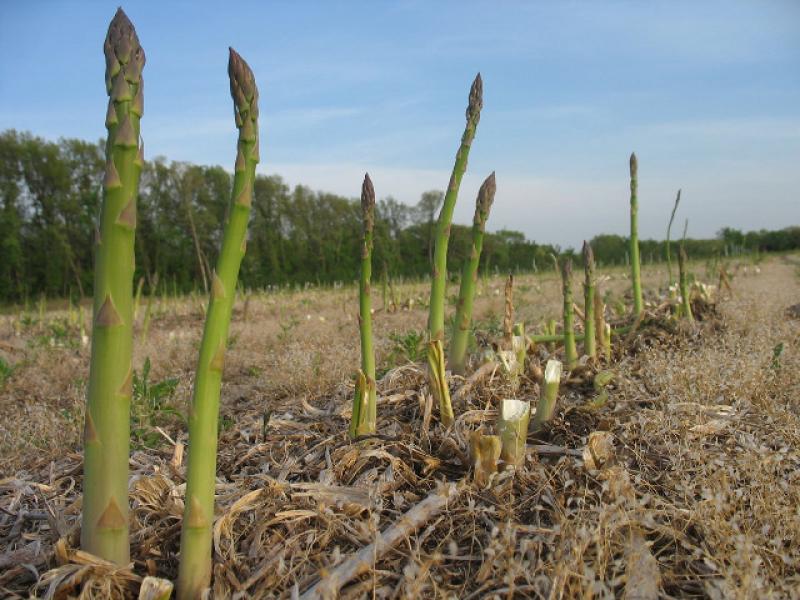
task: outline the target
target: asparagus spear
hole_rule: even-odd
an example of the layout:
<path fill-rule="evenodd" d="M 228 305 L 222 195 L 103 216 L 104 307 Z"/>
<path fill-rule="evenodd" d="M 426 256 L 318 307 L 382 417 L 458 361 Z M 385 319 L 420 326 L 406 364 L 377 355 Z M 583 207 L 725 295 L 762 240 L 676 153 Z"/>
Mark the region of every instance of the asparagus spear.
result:
<path fill-rule="evenodd" d="M 530 413 L 530 402 L 516 399 L 503 399 L 501 403 L 497 421 L 497 428 L 501 443 L 501 451 L 500 458 L 508 464 L 520 466 L 524 461 Z"/>
<path fill-rule="evenodd" d="M 480 117 L 482 106 L 482 79 L 478 73 L 471 87 L 466 115 L 466 124 L 447 190 L 437 223 L 429 314 L 429 335 L 431 340 L 444 340 L 444 307 L 447 267 L 446 263 L 451 221 L 461 181 L 467 166 L 468 156 Z"/>
<path fill-rule="evenodd" d="M 577 364 L 577 353 L 575 341 L 574 326 L 574 317 L 572 287 L 572 259 L 566 258 L 561 265 L 562 273 L 563 301 L 563 334 L 565 350 L 565 361 L 568 369 L 573 369 Z"/>
<path fill-rule="evenodd" d="M 635 152 L 630 155 L 630 188 L 631 192 L 630 199 L 630 258 L 634 303 L 634 313 L 637 318 L 642 311 L 643 307 L 643 303 L 640 272 L 640 263 L 638 233 L 638 200 L 637 196 L 638 182 L 638 164 Z"/>
<path fill-rule="evenodd" d="M 375 195 L 373 185 L 367 173 L 363 181 L 361 198 L 363 222 L 362 266 L 359 292 L 360 296 L 360 312 L 359 319 L 362 360 L 357 382 L 350 428 L 350 436 L 353 437 L 376 432 L 376 397 L 375 364 L 372 335 L 370 287 L 374 221 Z"/>
<path fill-rule="evenodd" d="M 666 255 L 668 270 L 668 286 L 670 287 L 674 285 L 671 255 L 671 243 L 670 239 L 671 231 L 671 227 L 673 223 L 675 215 L 679 205 L 681 196 L 681 191 L 679 188 L 677 195 L 671 214 L 668 225 L 666 235 Z"/>
<path fill-rule="evenodd" d="M 584 240 L 583 249 L 583 254 L 585 274 L 584 293 L 584 308 L 585 312 L 584 319 L 585 328 L 584 345 L 584 353 L 591 358 L 596 358 L 596 338 L 594 313 L 595 309 L 595 262 L 592 247 Z"/>
<path fill-rule="evenodd" d="M 453 372 L 459 374 L 464 373 L 475 291 L 486 223 L 496 192 L 495 174 L 493 171 L 480 187 L 477 198 L 472 231 L 472 248 L 463 268 L 455 321 L 456 325 L 452 342 L 450 358 L 450 365 Z"/>
<path fill-rule="evenodd" d="M 600 292 L 595 281 L 595 286 L 593 308 L 594 323 L 596 342 L 596 353 L 605 355 L 606 360 L 610 360 L 611 357 L 606 354 L 605 349 L 606 340 L 605 317 L 605 306 Z"/>
<path fill-rule="evenodd" d="M 104 44 L 106 63 L 105 79 L 109 101 L 105 124 L 108 130 L 103 200 L 96 236 L 94 323 L 92 331 L 92 350 L 84 433 L 84 496 L 82 508 L 81 546 L 85 551 L 121 565 L 129 563 L 128 479 L 130 402 L 132 390 L 132 353 L 134 238 L 139 175 L 142 167 L 142 152 L 139 144 L 140 120 L 143 113 L 143 84 L 142 73 L 145 57 L 133 25 L 122 10 L 118 9 L 110 24 Z"/>
<path fill-rule="evenodd" d="M 693 321 L 694 319 L 691 307 L 688 285 L 687 266 L 686 264 L 688 260 L 685 250 L 682 244 L 681 244 L 678 255 L 679 269 L 679 283 L 681 298 L 681 316 L 689 320 Z"/>
<path fill-rule="evenodd" d="M 189 454 L 187 468 L 187 487 L 181 541 L 178 587 L 178 598 L 199 598 L 211 580 L 211 542 L 213 521 L 219 399 L 226 344 L 239 268 L 245 252 L 247 226 L 251 207 L 256 165 L 259 161 L 258 138 L 258 91 L 250 66 L 231 48 L 228 69 L 236 124 L 239 130 L 232 198 L 219 256 L 213 276 L 204 331 L 200 350 L 189 422 Z"/>
<path fill-rule="evenodd" d="M 466 115 L 466 125 L 457 155 L 444 201 L 438 218 L 436 234 L 428 324 L 429 334 L 428 354 L 430 387 L 438 401 L 442 423 L 446 426 L 452 423 L 453 415 L 444 367 L 444 314 L 447 268 L 447 253 L 452 217 L 461 181 L 467 165 L 468 155 L 480 117 L 482 105 L 482 79 L 478 73 L 471 87 Z"/>
<path fill-rule="evenodd" d="M 560 361 L 551 359 L 546 364 L 544 376 L 544 384 L 541 391 L 537 408 L 534 415 L 534 430 L 538 431 L 544 424 L 552 419 L 555 413 L 556 404 L 561 378 L 562 364 Z"/>

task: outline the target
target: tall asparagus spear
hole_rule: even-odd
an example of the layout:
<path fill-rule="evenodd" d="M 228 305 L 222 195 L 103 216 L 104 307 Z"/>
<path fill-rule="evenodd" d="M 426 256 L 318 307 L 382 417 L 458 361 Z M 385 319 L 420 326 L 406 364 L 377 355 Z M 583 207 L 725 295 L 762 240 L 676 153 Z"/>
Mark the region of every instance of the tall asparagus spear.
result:
<path fill-rule="evenodd" d="M 643 308 L 643 303 L 640 270 L 639 241 L 638 243 L 638 200 L 637 196 L 638 182 L 638 164 L 635 152 L 630 155 L 630 188 L 631 192 L 630 199 L 630 257 L 632 281 L 634 301 L 634 314 L 638 317 Z"/>
<path fill-rule="evenodd" d="M 493 202 L 496 190 L 495 174 L 493 171 L 480 187 L 477 198 L 472 231 L 472 248 L 469 256 L 465 262 L 462 273 L 455 322 L 456 326 L 453 337 L 450 355 L 450 365 L 453 372 L 463 375 L 466 361 L 466 356 L 474 299 L 475 290 L 486 222 Z"/>
<path fill-rule="evenodd" d="M 452 422 L 452 410 L 444 367 L 444 315 L 447 269 L 447 253 L 452 217 L 461 181 L 467 166 L 468 156 L 480 117 L 482 105 L 482 79 L 478 73 L 471 87 L 466 115 L 466 125 L 457 155 L 444 201 L 438 218 L 436 234 L 428 324 L 429 332 L 428 358 L 430 387 L 438 401 L 442 423 L 447 426 Z"/>
<path fill-rule="evenodd" d="M 562 275 L 563 299 L 563 332 L 565 351 L 565 362 L 568 369 L 573 369 L 577 363 L 577 353 L 575 341 L 574 326 L 573 294 L 572 293 L 572 262 L 571 258 L 566 258 L 561 265 Z"/>
<path fill-rule="evenodd" d="M 677 209 L 679 205 L 681 196 L 681 191 L 679 188 L 677 195 L 671 214 L 668 225 L 666 235 L 666 255 L 668 270 L 668 286 L 673 286 L 675 282 L 674 282 L 672 269 L 671 254 L 671 243 L 670 239 L 671 229 Z"/>
<path fill-rule="evenodd" d="M 681 316 L 689 320 L 694 320 L 690 301 L 688 283 L 687 265 L 688 259 L 683 244 L 681 244 L 679 248 L 678 258 L 679 266 L 679 285 L 681 297 Z"/>
<path fill-rule="evenodd" d="M 596 342 L 595 341 L 597 354 L 604 354 L 607 361 L 612 358 L 605 353 L 606 335 L 605 324 L 605 305 L 602 299 L 601 291 L 595 282 L 594 301 L 594 307 L 593 311 Z"/>
<path fill-rule="evenodd" d="M 367 173 L 363 181 L 361 198 L 363 223 L 362 263 L 360 285 L 360 311 L 359 318 L 362 360 L 357 382 L 350 428 L 351 437 L 373 433 L 376 429 L 376 397 L 375 360 L 372 336 L 370 287 L 374 221 L 375 195 L 373 185 Z"/>
<path fill-rule="evenodd" d="M 258 125 L 258 91 L 250 66 L 231 48 L 228 69 L 236 124 L 239 131 L 232 198 L 219 256 L 213 275 L 204 331 L 200 350 L 189 422 L 189 449 L 186 496 L 181 541 L 178 587 L 178 597 L 185 599 L 199 598 L 210 582 L 212 525 L 213 521 L 219 399 L 227 337 L 240 264 L 245 252 L 247 226 L 251 207 L 256 164 L 259 160 Z"/>
<path fill-rule="evenodd" d="M 584 318 L 585 327 L 584 346 L 584 353 L 591 358 L 595 358 L 597 354 L 596 347 L 595 316 L 594 318 L 595 304 L 595 262 L 592 248 L 588 242 L 584 241 L 583 248 L 583 255 L 585 272 L 584 295 L 584 309 L 585 313 Z"/>
<path fill-rule="evenodd" d="M 482 106 L 482 79 L 478 73 L 471 87 L 466 115 L 466 124 L 447 190 L 437 223 L 429 314 L 429 335 L 432 340 L 444 340 L 444 305 L 447 270 L 447 254 L 451 223 L 461 181 L 467 166 L 468 156 L 480 117 Z"/>
<path fill-rule="evenodd" d="M 142 73 L 145 57 L 133 25 L 122 10 L 118 9 L 110 24 L 104 44 L 106 63 L 106 87 L 110 99 L 106 116 L 107 138 L 103 202 L 96 237 L 96 255 L 94 293 L 94 326 L 92 332 L 92 352 L 84 433 L 84 496 L 82 510 L 81 546 L 86 551 L 121 565 L 129 563 L 128 480 L 130 402 L 132 390 L 132 353 L 134 238 L 139 175 L 142 168 L 142 150 L 139 144 L 140 120 L 143 113 L 143 84 Z"/>

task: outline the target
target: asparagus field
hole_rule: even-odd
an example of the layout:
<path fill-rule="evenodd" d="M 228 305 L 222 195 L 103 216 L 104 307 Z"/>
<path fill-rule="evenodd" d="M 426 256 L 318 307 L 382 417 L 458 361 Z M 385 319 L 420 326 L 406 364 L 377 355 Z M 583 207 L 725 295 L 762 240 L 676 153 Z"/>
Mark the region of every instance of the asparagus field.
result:
<path fill-rule="evenodd" d="M 406 281 L 383 266 L 379 291 L 372 286 L 377 243 L 376 192 L 382 184 L 365 174 L 361 186 L 360 229 L 339 232 L 358 243 L 359 269 L 342 282 L 250 288 L 242 275 L 252 208 L 261 209 L 255 194 L 261 147 L 258 76 L 240 54 L 228 48 L 228 79 L 237 139 L 229 154 L 234 173 L 216 241 L 214 270 L 195 240 L 205 294 L 171 292 L 142 276 L 134 292 L 139 177 L 145 165 L 140 120 L 143 116 L 145 52 L 133 24 L 120 7 L 105 37 L 105 169 L 95 225 L 93 302 L 85 298 L 79 268 L 74 267 L 81 300 L 7 306 L 0 318 L 0 590 L 5 597 L 182 599 L 231 598 L 663 598 L 797 598 L 800 588 L 800 264 L 797 254 L 719 253 L 701 263 L 687 251 L 686 230 L 676 246 L 677 281 L 672 271 L 670 231 L 680 200 L 679 190 L 667 228 L 666 267 L 642 261 L 639 238 L 639 182 L 648 176 L 631 153 L 628 251 L 624 266 L 600 266 L 591 243 L 584 241 L 581 255 L 555 248 L 543 265 L 493 275 L 482 250 L 492 207 L 503 201 L 503 178 L 492 171 L 477 193 L 469 253 L 457 265 L 448 250 L 454 211 L 484 105 L 484 81 L 478 73 L 469 89 L 464 129 L 435 227 L 431 209 L 430 276 Z"/>
<path fill-rule="evenodd" d="M 453 377 L 454 428 L 446 432 L 426 410 L 429 405 L 425 371 L 426 283 L 395 285 L 397 311 L 373 288 L 373 325 L 377 363 L 377 436 L 353 444 L 347 434 L 359 355 L 357 287 L 242 294 L 235 300 L 222 391 L 213 552 L 215 597 L 288 597 L 294 588 L 302 593 L 376 539 L 446 482 L 456 485 L 445 507 L 376 558 L 373 569 L 341 584 L 343 598 L 358 598 L 375 591 L 378 597 L 580 597 L 587 593 L 614 595 L 648 584 L 653 594 L 716 598 L 791 597 L 799 585 L 800 427 L 800 320 L 788 308 L 800 297 L 799 257 L 730 267 L 732 296 L 725 290 L 714 315 L 667 336 L 661 329 L 632 340 L 614 339 L 613 381 L 599 392 L 590 381 L 563 381 L 554 420 L 539 432 L 531 425 L 524 468 L 495 475 L 491 487 L 472 484 L 468 432 L 492 425 L 497 400 L 509 397 L 511 384 L 500 367 L 480 368 L 465 378 Z M 135 598 L 144 575 L 176 578 L 186 473 L 187 413 L 203 326 L 204 300 L 198 297 L 142 298 L 134 331 L 131 481 L 131 570 L 120 569 L 77 552 L 81 502 L 83 414 L 89 355 L 88 307 L 50 306 L 0 318 L 0 354 L 11 369 L 0 390 L 0 508 L 0 589 L 7 597 L 62 597 L 83 587 L 89 597 L 106 597 L 111 589 Z M 515 278 L 515 311 L 531 333 L 562 310 L 561 281 L 552 271 Z M 477 281 L 474 315 L 482 347 L 502 337 L 503 278 Z M 547 343 L 533 349 L 516 397 L 536 400 Z M 612 306 L 631 289 L 626 269 L 597 271 Z M 646 305 L 650 289 L 667 276 L 666 269 L 642 268 Z M 706 266 L 698 263 L 689 268 L 702 277 Z M 147 338 L 142 337 L 146 313 L 150 320 Z M 448 289 L 452 311 L 457 286 Z"/>

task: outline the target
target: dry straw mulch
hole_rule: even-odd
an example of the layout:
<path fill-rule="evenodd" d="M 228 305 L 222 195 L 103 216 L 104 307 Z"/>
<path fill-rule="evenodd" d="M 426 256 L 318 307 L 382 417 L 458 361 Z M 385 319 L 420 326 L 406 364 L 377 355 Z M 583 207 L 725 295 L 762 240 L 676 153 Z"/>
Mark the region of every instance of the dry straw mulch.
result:
<path fill-rule="evenodd" d="M 655 314 L 640 323 L 638 334 L 618 343 L 613 382 L 602 399 L 592 387 L 590 367 L 564 387 L 556 420 L 543 431 L 529 435 L 529 452 L 522 468 L 499 472 L 484 489 L 471 482 L 468 440 L 470 431 L 493 428 L 497 401 L 513 393 L 500 370 L 484 369 L 479 379 L 453 381 L 456 424 L 444 431 L 431 410 L 421 367 L 409 364 L 389 372 L 379 384 L 379 435 L 351 443 L 346 436 L 352 389 L 344 385 L 334 394 L 292 398 L 266 412 L 244 404 L 234 427 L 222 434 L 218 467 L 213 598 L 298 597 L 320 582 L 348 598 L 539 598 L 612 597 L 797 598 L 800 578 L 800 323 L 784 314 L 800 288 L 790 269 L 775 263 L 758 275 L 737 277 L 734 298 L 726 298 L 715 314 L 696 306 L 704 320 L 694 326 L 676 326 Z M 173 442 L 160 451 L 137 451 L 131 458 L 132 569 L 119 569 L 76 551 L 80 510 L 81 456 L 77 453 L 30 467 L 0 481 L 0 592 L 8 597 L 135 596 L 143 575 L 176 576 L 184 483 L 183 443 L 164 431 Z M 334 581 L 337 569 L 365 548 L 374 555 L 366 571 L 349 581 Z M 535 400 L 539 389 L 533 378 L 525 378 L 516 397 Z M 388 532 L 399 540 L 392 548 L 381 545 Z M 538 347 L 533 362 L 546 359 L 547 349 Z M 422 517 L 412 526 L 407 513 Z"/>

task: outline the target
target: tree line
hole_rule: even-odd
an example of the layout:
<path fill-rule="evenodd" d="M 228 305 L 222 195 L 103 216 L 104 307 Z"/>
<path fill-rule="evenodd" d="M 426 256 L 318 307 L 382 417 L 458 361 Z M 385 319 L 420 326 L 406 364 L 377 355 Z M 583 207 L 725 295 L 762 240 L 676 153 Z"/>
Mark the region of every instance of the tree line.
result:
<path fill-rule="evenodd" d="M 103 145 L 76 139 L 45 140 L 27 133 L 8 130 L 0 134 L 0 302 L 17 302 L 38 297 L 88 296 L 92 293 L 93 245 L 104 167 Z M 301 185 L 290 188 L 278 175 L 256 177 L 248 245 L 239 280 L 248 288 L 308 283 L 355 282 L 359 271 L 361 218 L 358 200 L 312 190 Z M 206 288 L 217 253 L 233 177 L 222 167 L 168 161 L 160 157 L 145 163 L 140 182 L 136 244 L 136 280 L 143 278 L 149 291 L 165 285 L 180 292 Z M 376 277 L 419 277 L 429 275 L 436 218 L 444 195 L 439 191 L 424 192 L 416 205 L 410 206 L 388 197 L 377 202 L 373 262 Z M 552 254 L 570 254 L 574 251 L 529 240 L 519 231 L 503 230 L 485 234 L 481 272 L 516 272 L 552 268 Z M 782 251 L 800 248 L 800 226 L 777 231 L 743 232 L 726 228 L 713 240 L 685 239 L 688 254 L 698 258 L 745 251 Z M 600 264 L 622 264 L 626 261 L 627 238 L 603 234 L 590 241 Z M 469 250 L 470 226 L 452 225 L 449 255 L 451 268 L 459 270 Z M 640 242 L 643 262 L 663 260 L 665 243 L 648 239 Z"/>

